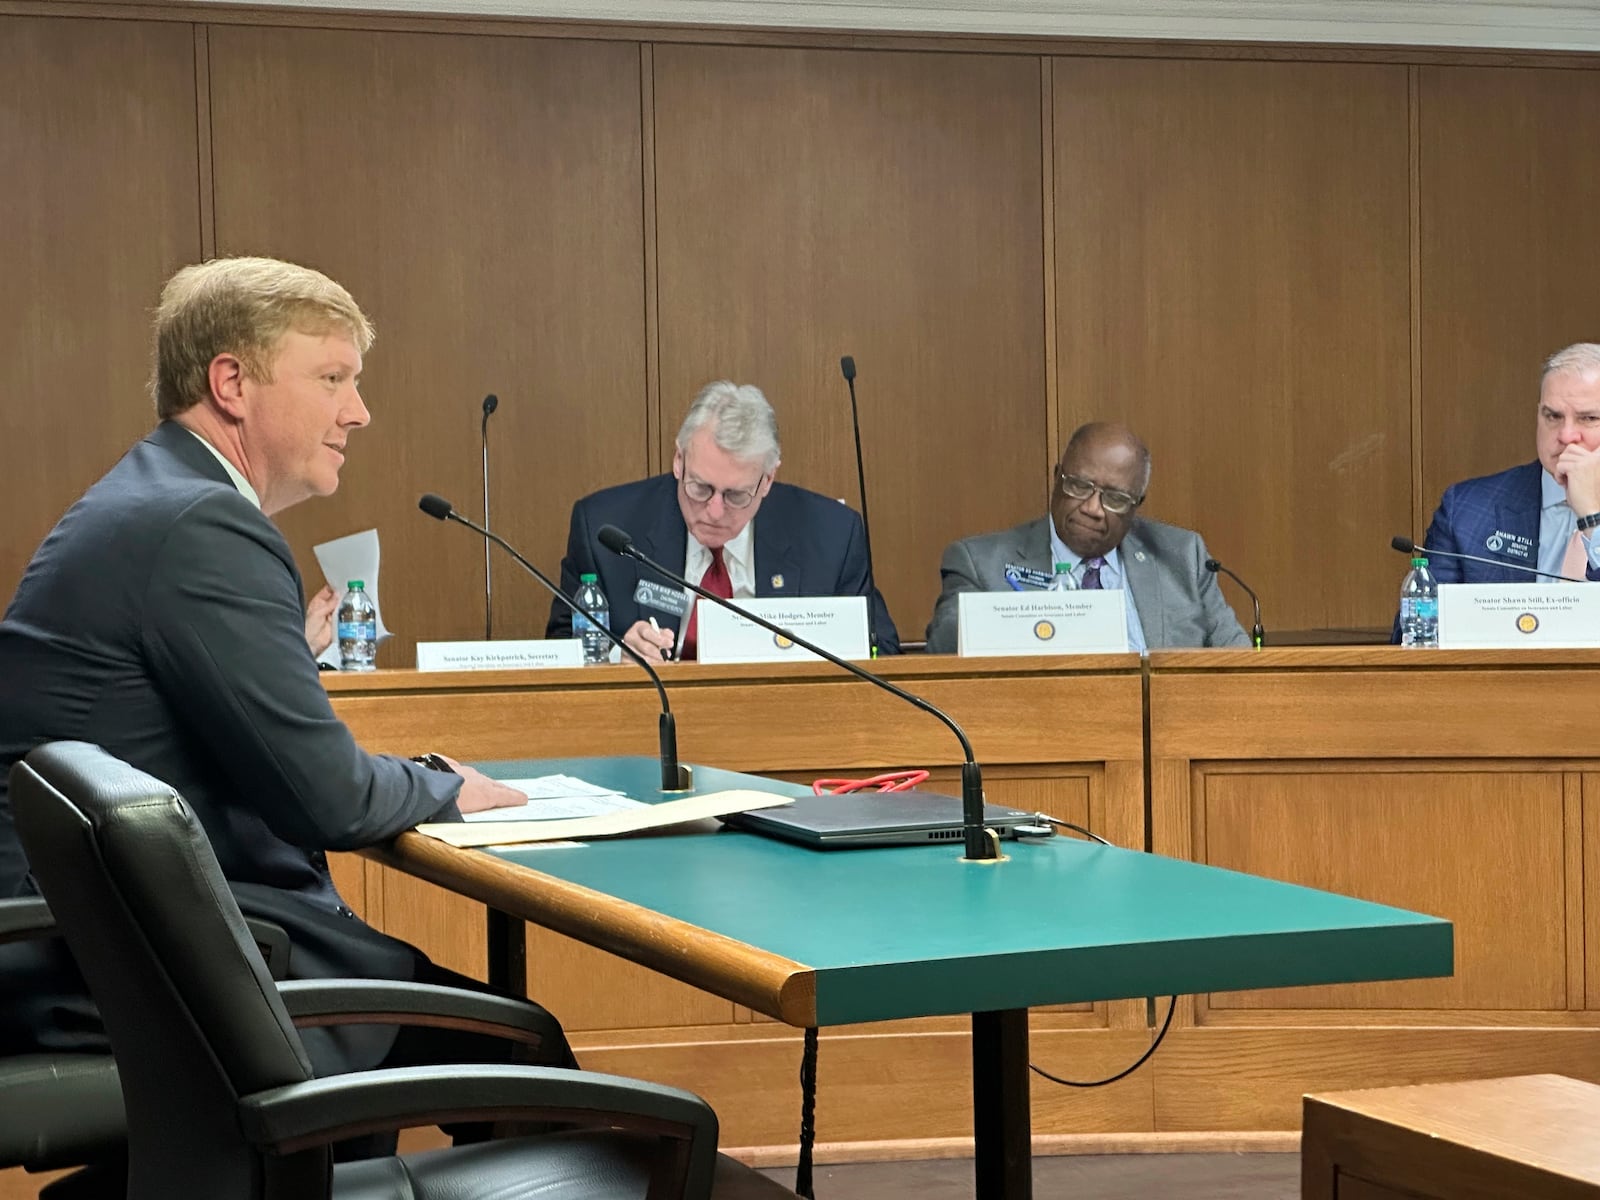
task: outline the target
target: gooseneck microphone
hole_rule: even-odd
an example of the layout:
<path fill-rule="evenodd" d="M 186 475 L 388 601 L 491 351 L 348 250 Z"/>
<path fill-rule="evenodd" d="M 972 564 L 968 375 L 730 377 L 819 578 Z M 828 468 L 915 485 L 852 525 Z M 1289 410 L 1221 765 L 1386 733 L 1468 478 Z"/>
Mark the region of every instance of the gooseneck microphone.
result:
<path fill-rule="evenodd" d="M 489 418 L 497 409 L 499 401 L 496 393 L 487 394 L 482 403 L 482 453 L 483 525 L 486 531 L 490 525 L 490 479 L 487 428 Z M 492 594 L 490 548 L 487 539 L 484 546 L 485 640 L 492 640 Z"/>
<path fill-rule="evenodd" d="M 1564 582 L 1579 583 L 1587 581 L 1544 571 L 1518 564 L 1472 555 L 1428 548 L 1402 536 L 1396 536 L 1391 539 L 1391 547 L 1397 551 L 1410 555 L 1435 556 L 1465 560 Z"/>
<path fill-rule="evenodd" d="M 981 770 L 966 734 L 952 718 L 931 703 L 806 640 L 795 633 L 746 610 L 724 598 L 713 594 L 660 564 L 638 549 L 630 535 L 615 525 L 602 525 L 595 537 L 609 551 L 637 562 L 699 596 L 773 633 L 783 637 L 850 673 L 896 696 L 941 721 L 959 740 L 965 759 L 962 769 L 962 801 L 965 860 L 992 860 L 999 857 L 998 848 L 983 824 L 984 803 Z"/>
<path fill-rule="evenodd" d="M 864 476 L 864 466 L 855 386 L 856 368 L 853 356 L 847 355 L 840 358 L 841 371 L 849 391 L 860 502 L 863 525 L 865 549 L 868 563 L 868 587 L 875 589 L 875 575 L 870 532 L 870 522 Z M 875 657 L 878 645 L 875 626 L 873 597 L 869 590 L 868 597 L 868 623 L 869 645 Z"/>
<path fill-rule="evenodd" d="M 1213 574 L 1222 573 L 1232 579 L 1252 600 L 1254 611 L 1251 639 L 1254 648 L 1261 649 L 1264 645 L 1264 629 L 1262 623 L 1260 602 L 1256 594 L 1236 573 L 1213 558 L 1208 558 L 1205 562 L 1205 568 Z"/>
<path fill-rule="evenodd" d="M 662 791 L 684 791 L 689 785 L 686 774 L 678 762 L 675 721 L 664 686 L 658 674 L 640 654 L 628 646 L 591 612 L 567 595 L 541 571 L 498 535 L 455 512 L 451 502 L 430 492 L 419 499 L 419 507 L 425 514 L 442 521 L 454 521 L 467 527 L 486 539 L 485 546 L 491 542 L 503 548 L 512 558 L 573 612 L 586 618 L 629 658 L 640 666 L 651 678 L 660 697 L 659 746 Z"/>

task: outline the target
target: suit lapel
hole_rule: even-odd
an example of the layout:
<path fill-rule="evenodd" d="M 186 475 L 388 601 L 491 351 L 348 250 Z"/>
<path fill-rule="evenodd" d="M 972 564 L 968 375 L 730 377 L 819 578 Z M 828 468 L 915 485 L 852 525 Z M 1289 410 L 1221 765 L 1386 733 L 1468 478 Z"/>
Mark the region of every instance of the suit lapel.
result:
<path fill-rule="evenodd" d="M 1121 544 L 1119 551 L 1126 586 L 1130 592 L 1147 647 L 1166 645 L 1164 584 L 1152 550 L 1143 537 L 1140 524 L 1137 520 Z"/>
<path fill-rule="evenodd" d="M 1495 509 L 1495 522 L 1488 537 L 1502 531 L 1525 538 L 1534 549 L 1533 559 L 1523 565 L 1538 568 L 1540 527 L 1542 514 L 1542 467 L 1536 462 L 1505 491 Z M 1527 582 L 1532 578 L 1523 572 L 1501 568 L 1497 582 Z M 1465 553 L 1477 554 L 1495 553 L 1487 543 L 1483 546 L 1466 548 Z"/>
<path fill-rule="evenodd" d="M 1017 536 L 1008 550 L 1007 556 L 1002 566 L 1009 564 L 1039 572 L 1048 577 L 1053 574 L 1054 560 L 1050 537 L 1049 517 L 1044 517 L 1016 528 Z"/>
<path fill-rule="evenodd" d="M 655 519 L 635 541 L 648 556 L 681 575 L 686 567 L 687 531 L 677 500 L 675 479 L 663 502 L 656 506 Z M 681 628 L 684 618 L 653 610 L 646 614 L 641 610 L 642 620 L 654 615 L 662 629 L 670 628 L 681 638 Z M 633 584 L 629 590 L 630 600 L 639 578 L 655 576 L 639 564 L 630 562 L 633 572 Z M 672 582 L 663 578 L 654 581 L 676 588 Z"/>
<path fill-rule="evenodd" d="M 784 533 L 793 523 L 782 519 L 782 493 L 777 493 L 779 505 L 771 505 L 775 494 L 770 492 L 753 522 L 754 587 L 757 598 L 779 597 L 784 598 L 800 597 L 808 594 L 800 560 L 795 553 L 790 539 Z"/>

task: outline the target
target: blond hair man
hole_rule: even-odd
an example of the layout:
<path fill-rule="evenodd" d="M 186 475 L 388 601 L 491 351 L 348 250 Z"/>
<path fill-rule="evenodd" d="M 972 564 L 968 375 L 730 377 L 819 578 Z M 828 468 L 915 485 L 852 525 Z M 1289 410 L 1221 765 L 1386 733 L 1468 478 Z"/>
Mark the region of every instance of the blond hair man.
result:
<path fill-rule="evenodd" d="M 373 328 L 346 290 L 317 271 L 269 259 L 239 257 L 186 267 L 166 284 L 157 313 L 153 393 L 160 422 L 68 511 L 34 555 L 0 628 L 0 897 L 30 892 L 25 857 L 11 824 L 3 771 L 41 742 L 65 739 L 89 740 L 178 789 L 200 818 L 243 911 L 282 924 L 291 938 L 290 974 L 295 977 L 354 977 L 460 983 L 414 949 L 358 921 L 333 886 L 325 851 L 368 847 L 418 823 L 525 800 L 520 794 L 467 768 L 450 774 L 362 751 L 330 708 L 303 626 L 301 581 L 288 545 L 269 517 L 309 497 L 333 493 L 353 434 L 371 421 L 357 385 Z M 0 1047 L 104 1048 L 103 1035 L 70 965 L 33 947 L 0 947 L 0 987 L 22 1000 L 0 1017 Z M 454 1043 L 438 1052 L 419 1034 L 367 1026 L 305 1033 L 318 1073 L 365 1068 L 396 1059 L 450 1061 L 496 1057 Z M 573 1062 L 559 1026 L 551 1017 L 539 1059 L 560 1066 Z"/>

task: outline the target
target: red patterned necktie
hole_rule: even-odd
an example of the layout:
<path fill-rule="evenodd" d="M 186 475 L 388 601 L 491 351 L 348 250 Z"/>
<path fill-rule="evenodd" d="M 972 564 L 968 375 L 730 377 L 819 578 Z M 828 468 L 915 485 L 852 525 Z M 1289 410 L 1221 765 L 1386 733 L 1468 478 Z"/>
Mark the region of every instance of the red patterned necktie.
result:
<path fill-rule="evenodd" d="M 700 582 L 702 588 L 711 594 L 729 600 L 733 598 L 731 578 L 724 560 L 723 548 L 719 547 L 711 550 L 712 562 Z M 697 633 L 698 615 L 701 601 L 697 600 L 687 619 L 682 640 L 680 659 L 690 660 L 697 658 Z"/>

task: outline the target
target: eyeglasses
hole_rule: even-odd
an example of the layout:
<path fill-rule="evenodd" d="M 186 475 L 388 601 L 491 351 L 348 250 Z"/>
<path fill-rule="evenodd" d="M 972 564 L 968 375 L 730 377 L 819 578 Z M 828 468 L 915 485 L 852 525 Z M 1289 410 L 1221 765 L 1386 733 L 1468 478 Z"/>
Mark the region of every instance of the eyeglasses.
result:
<path fill-rule="evenodd" d="M 1132 511 L 1141 504 L 1143 498 L 1118 489 L 1105 488 L 1087 479 L 1058 470 L 1058 480 L 1065 495 L 1082 502 L 1098 492 L 1102 508 L 1109 514 L 1123 515 Z"/>
<path fill-rule="evenodd" d="M 735 509 L 743 509 L 750 506 L 757 496 L 768 477 L 764 474 L 755 487 L 744 489 L 720 489 L 720 495 L 725 506 Z M 682 481 L 685 492 L 691 500 L 698 504 L 707 504 L 718 493 L 718 489 L 707 483 L 685 475 Z"/>

